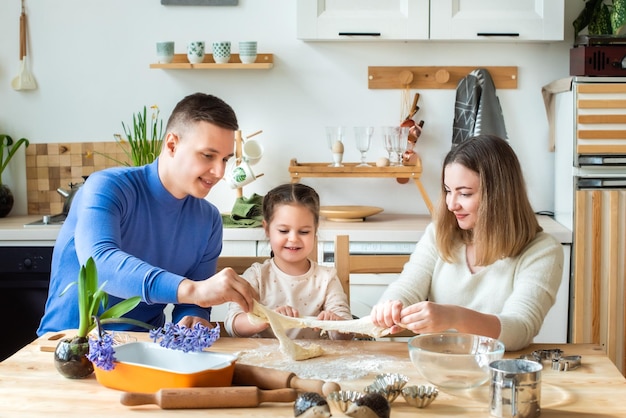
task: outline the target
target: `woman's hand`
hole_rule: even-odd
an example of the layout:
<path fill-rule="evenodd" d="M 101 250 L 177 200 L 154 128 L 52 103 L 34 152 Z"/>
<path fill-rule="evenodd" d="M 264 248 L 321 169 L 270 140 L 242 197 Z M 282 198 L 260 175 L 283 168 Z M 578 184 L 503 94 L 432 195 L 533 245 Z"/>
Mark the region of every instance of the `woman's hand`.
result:
<path fill-rule="evenodd" d="M 373 307 L 370 316 L 374 325 L 381 328 L 390 329 L 390 333 L 396 333 L 402 330 L 402 326 L 398 326 L 401 322 L 402 318 L 401 314 L 403 309 L 403 302 L 397 301 L 386 301 L 378 304 Z"/>
<path fill-rule="evenodd" d="M 457 322 L 456 317 L 457 310 L 455 306 L 439 304 L 427 301 L 423 301 L 409 306 L 401 311 L 401 319 L 398 323 L 403 327 L 408 329 L 417 334 L 422 333 L 435 332 L 439 332 L 454 328 Z"/>

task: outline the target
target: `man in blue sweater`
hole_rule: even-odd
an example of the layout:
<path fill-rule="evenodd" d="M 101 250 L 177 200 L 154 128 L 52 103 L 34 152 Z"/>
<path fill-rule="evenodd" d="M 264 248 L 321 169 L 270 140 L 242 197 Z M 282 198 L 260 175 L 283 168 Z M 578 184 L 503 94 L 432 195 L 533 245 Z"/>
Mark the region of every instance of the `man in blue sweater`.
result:
<path fill-rule="evenodd" d="M 119 167 L 93 173 L 75 195 L 68 215 L 57 238 L 53 252 L 51 280 L 46 308 L 37 333 L 41 335 L 47 332 L 78 328 L 78 317 L 76 286 L 60 296 L 68 284 L 77 280 L 81 266 L 92 256 L 96 264 L 100 283 L 105 281 L 110 305 L 132 296 L 141 296 L 142 302 L 126 316 L 160 327 L 165 323 L 164 307 L 169 303 L 175 304 L 172 315 L 173 322 L 190 327 L 197 323 L 209 326 L 211 307 L 231 301 L 240 305 L 247 313 L 251 308 L 256 294 L 246 281 L 229 268 L 216 273 L 217 260 L 222 248 L 222 220 L 218 209 L 204 198 L 224 175 L 227 161 L 234 155 L 234 132 L 238 127 L 236 115 L 230 106 L 217 97 L 197 92 L 186 97 L 177 104 L 168 121 L 161 154 L 153 163 L 139 167 Z M 127 324 L 120 324 L 109 328 L 121 330 L 139 330 Z"/>

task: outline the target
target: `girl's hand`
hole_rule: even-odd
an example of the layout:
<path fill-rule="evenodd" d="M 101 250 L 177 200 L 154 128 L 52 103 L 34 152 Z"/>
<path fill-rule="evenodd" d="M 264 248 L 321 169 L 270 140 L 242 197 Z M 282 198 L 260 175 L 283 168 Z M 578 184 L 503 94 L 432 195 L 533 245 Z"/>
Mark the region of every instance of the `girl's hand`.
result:
<path fill-rule="evenodd" d="M 386 301 L 378 304 L 373 307 L 370 316 L 374 325 L 383 328 L 388 328 L 392 334 L 401 331 L 402 327 L 396 324 L 401 324 L 402 317 L 401 314 L 403 310 L 403 306 L 402 302 L 395 300 L 397 301 Z"/>
<path fill-rule="evenodd" d="M 182 318 L 178 321 L 177 325 L 182 326 L 184 326 L 188 328 L 193 328 L 196 323 L 199 323 L 204 326 L 210 329 L 214 326 L 206 320 L 202 318 L 194 316 L 191 316 L 187 315 Z"/>
<path fill-rule="evenodd" d="M 320 320 L 345 320 L 345 319 L 329 311 L 322 311 L 318 314 L 317 319 Z"/>
<path fill-rule="evenodd" d="M 285 316 L 291 317 L 295 317 L 295 318 L 299 317 L 299 313 L 298 310 L 290 306 L 280 306 L 282 307 L 275 308 L 274 311 Z"/>
<path fill-rule="evenodd" d="M 355 336 L 351 333 L 341 333 L 337 331 L 329 331 L 328 334 L 330 339 L 335 340 L 351 340 Z M 328 311 L 321 311 L 316 318 L 319 320 L 331 320 L 335 321 L 340 320 L 346 320 L 346 319 L 337 315 L 332 312 Z"/>

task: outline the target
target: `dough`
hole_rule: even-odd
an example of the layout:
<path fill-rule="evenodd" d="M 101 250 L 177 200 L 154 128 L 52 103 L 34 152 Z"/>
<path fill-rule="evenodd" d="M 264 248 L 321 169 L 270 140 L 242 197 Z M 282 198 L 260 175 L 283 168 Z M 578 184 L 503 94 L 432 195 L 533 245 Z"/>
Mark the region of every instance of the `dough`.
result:
<path fill-rule="evenodd" d="M 284 331 L 285 328 L 318 328 L 325 331 L 335 331 L 346 333 L 362 334 L 377 338 L 390 334 L 388 329 L 374 326 L 369 316 L 354 320 L 326 321 L 308 318 L 295 318 L 282 315 L 275 312 L 263 305 L 255 301 L 252 312 L 248 313 L 248 317 L 251 322 L 256 324 L 263 323 L 269 323 L 280 344 L 280 348 L 283 353 L 295 360 L 302 360 L 317 357 L 323 354 L 322 348 L 316 344 L 312 344 L 308 347 L 304 347 L 297 344 L 287 337 Z"/>

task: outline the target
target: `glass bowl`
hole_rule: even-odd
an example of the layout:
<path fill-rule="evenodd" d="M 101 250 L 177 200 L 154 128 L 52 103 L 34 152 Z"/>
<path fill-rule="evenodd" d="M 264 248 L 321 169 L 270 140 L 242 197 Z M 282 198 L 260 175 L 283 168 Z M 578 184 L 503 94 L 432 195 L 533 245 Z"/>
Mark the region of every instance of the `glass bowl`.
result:
<path fill-rule="evenodd" d="M 489 379 L 489 364 L 493 361 L 503 358 L 505 350 L 504 344 L 496 339 L 472 334 L 451 332 L 422 334 L 411 338 L 408 342 L 408 347 L 411 361 L 426 380 L 432 384 L 441 388 L 454 389 L 470 389 L 481 385 Z"/>

